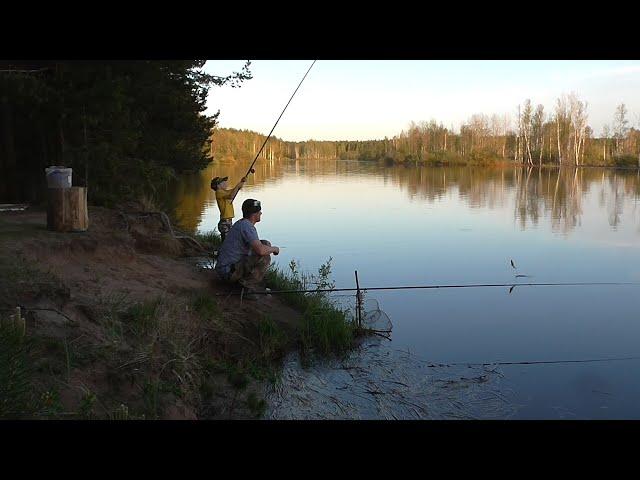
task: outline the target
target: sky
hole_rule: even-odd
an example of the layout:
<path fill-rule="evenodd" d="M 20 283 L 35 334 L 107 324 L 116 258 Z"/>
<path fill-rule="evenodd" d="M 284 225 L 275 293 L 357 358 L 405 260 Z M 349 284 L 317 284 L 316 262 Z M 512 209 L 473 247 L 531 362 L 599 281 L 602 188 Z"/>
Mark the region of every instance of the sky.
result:
<path fill-rule="evenodd" d="M 518 105 L 529 98 L 534 106 L 543 104 L 548 115 L 560 95 L 574 92 L 588 104 L 588 123 L 599 136 L 605 124 L 612 124 L 616 106 L 623 103 L 627 106 L 629 126 L 640 127 L 640 61 L 606 60 L 519 60 L 318 60 L 313 67 L 277 125 L 273 135 L 286 141 L 323 140 L 358 140 L 391 138 L 407 128 L 410 123 L 434 120 L 458 131 L 461 124 L 477 113 L 510 115 L 513 123 Z M 220 109 L 220 127 L 245 129 L 268 134 L 313 60 L 256 60 L 251 63 L 252 79 L 244 82 L 240 88 L 212 87 L 209 92 L 207 114 L 213 114 Z M 208 60 L 204 68 L 207 73 L 222 76 L 241 70 L 246 60 Z"/>

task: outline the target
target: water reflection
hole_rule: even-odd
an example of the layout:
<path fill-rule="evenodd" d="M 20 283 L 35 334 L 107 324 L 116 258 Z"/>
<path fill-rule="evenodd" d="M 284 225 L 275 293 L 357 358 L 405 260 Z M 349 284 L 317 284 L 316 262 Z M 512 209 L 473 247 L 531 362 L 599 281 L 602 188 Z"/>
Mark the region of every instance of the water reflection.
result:
<path fill-rule="evenodd" d="M 591 191 L 596 191 L 599 205 L 606 209 L 608 222 L 612 229 L 619 227 L 626 200 L 637 200 L 640 195 L 639 173 L 591 168 L 481 167 L 451 167 L 385 166 L 368 162 L 308 159 L 259 161 L 256 166 L 256 174 L 250 176 L 246 187 L 277 186 L 287 177 L 304 177 L 310 184 L 319 179 L 333 178 L 343 182 L 356 182 L 363 178 L 379 179 L 382 188 L 395 187 L 406 193 L 409 202 L 421 201 L 430 204 L 452 195 L 463 200 L 470 209 L 500 209 L 508 207 L 513 198 L 513 216 L 522 230 L 539 225 L 541 218 L 549 216 L 553 233 L 568 234 L 581 224 L 585 198 Z M 210 179 L 217 175 L 229 175 L 231 182 L 236 182 L 246 173 L 247 165 L 242 162 L 213 162 L 206 170 L 182 177 L 173 188 L 171 199 L 173 209 L 183 228 L 193 232 L 201 227 L 204 211 L 214 204 L 215 198 L 209 186 Z"/>
<path fill-rule="evenodd" d="M 538 282 L 619 282 L 640 280 L 639 208 L 640 186 L 638 172 L 585 168 L 450 167 L 388 166 L 355 161 L 295 160 L 260 162 L 235 202 L 251 197 L 263 200 L 264 218 L 258 229 L 260 235 L 286 247 L 276 261 L 285 268 L 291 259 L 303 260 L 303 267 L 314 269 L 333 256 L 333 277 L 338 287 L 353 287 L 355 269 L 363 286 L 375 286 L 512 282 L 516 273 L 531 275 Z M 282 418 L 290 408 L 300 417 L 419 418 L 556 418 L 557 411 L 570 412 L 580 418 L 640 418 L 640 385 L 637 364 L 523 366 L 503 369 L 504 378 L 479 372 L 468 377 L 472 384 L 456 391 L 441 388 L 459 372 L 434 370 L 378 347 L 360 353 L 346 364 L 305 372 L 287 367 L 285 373 L 292 397 L 281 398 L 274 392 L 272 417 Z M 638 356 L 637 287 L 602 287 L 483 289 L 379 292 L 380 305 L 394 323 L 391 350 L 415 352 L 423 360 L 436 363 L 602 358 Z M 175 212 L 187 229 L 206 231 L 214 229 L 220 217 L 208 182 L 215 175 L 229 175 L 232 183 L 239 180 L 249 166 L 243 162 L 214 163 L 204 171 L 180 181 L 174 191 Z M 400 390 L 385 380 L 420 385 L 419 389 Z M 416 408 L 392 408 L 392 403 L 402 396 Z M 625 401 L 603 403 L 601 390 Z M 428 406 L 429 401 L 440 402 L 441 409 L 422 410 L 414 405 Z M 509 396 L 505 384 L 516 393 Z"/>

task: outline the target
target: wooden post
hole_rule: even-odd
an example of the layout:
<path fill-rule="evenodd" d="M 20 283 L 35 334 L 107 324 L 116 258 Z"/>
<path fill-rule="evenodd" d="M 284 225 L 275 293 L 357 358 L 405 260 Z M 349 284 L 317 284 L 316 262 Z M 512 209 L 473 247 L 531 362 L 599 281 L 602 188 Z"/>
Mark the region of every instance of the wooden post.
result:
<path fill-rule="evenodd" d="M 47 229 L 60 232 L 79 232 L 86 231 L 88 227 L 87 190 L 85 187 L 72 187 L 68 188 L 48 188 Z"/>

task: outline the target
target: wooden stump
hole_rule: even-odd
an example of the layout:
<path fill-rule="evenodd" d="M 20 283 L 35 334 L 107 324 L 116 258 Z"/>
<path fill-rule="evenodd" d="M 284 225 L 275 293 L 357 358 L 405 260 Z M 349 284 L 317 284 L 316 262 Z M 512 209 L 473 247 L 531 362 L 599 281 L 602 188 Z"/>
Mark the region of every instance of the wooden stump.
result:
<path fill-rule="evenodd" d="M 48 195 L 47 222 L 47 229 L 60 232 L 67 232 L 71 231 L 78 232 L 86 231 L 88 226 L 87 192 L 86 187 L 73 187 L 69 188 L 48 188 Z"/>

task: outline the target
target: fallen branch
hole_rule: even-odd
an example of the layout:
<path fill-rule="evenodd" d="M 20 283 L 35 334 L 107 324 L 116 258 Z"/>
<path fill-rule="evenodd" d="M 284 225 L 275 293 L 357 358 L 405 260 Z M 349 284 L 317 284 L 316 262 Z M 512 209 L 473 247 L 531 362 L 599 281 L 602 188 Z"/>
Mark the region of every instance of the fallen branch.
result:
<path fill-rule="evenodd" d="M 170 221 L 165 212 L 159 211 L 127 212 L 121 210 L 120 214 L 126 222 L 127 230 L 130 231 L 130 225 L 126 217 L 127 216 L 147 217 L 154 216 L 158 216 L 161 222 L 172 238 L 179 240 L 190 245 L 207 254 L 212 254 L 213 252 L 205 248 L 202 244 L 192 237 L 181 232 L 177 235 Z"/>

